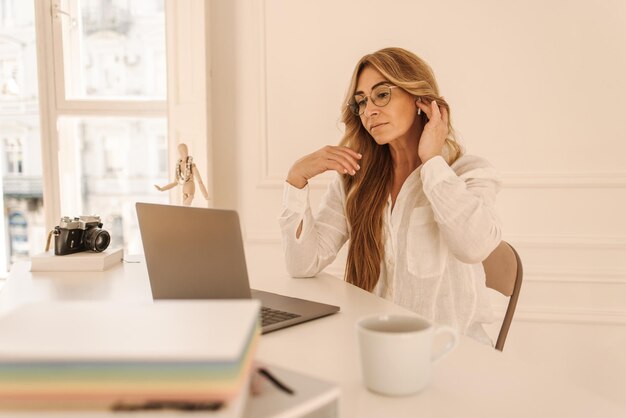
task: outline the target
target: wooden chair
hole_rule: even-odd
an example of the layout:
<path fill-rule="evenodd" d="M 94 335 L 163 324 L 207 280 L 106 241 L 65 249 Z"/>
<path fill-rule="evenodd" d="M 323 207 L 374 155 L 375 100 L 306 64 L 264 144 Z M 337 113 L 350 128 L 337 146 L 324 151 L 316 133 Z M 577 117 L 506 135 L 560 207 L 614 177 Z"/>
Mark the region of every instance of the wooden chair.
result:
<path fill-rule="evenodd" d="M 503 240 L 490 255 L 483 262 L 486 278 L 486 286 L 504 295 L 509 297 L 509 301 L 505 316 L 499 333 L 495 347 L 497 350 L 502 351 L 515 311 L 522 283 L 523 271 L 521 260 L 518 254 L 512 246 Z"/>

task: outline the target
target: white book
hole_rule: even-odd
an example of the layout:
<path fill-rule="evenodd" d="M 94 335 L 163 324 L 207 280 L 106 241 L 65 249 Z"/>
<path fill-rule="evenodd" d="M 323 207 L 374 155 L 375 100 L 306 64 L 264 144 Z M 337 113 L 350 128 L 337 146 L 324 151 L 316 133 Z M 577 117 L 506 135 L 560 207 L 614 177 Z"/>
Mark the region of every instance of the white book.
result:
<path fill-rule="evenodd" d="M 20 306 L 0 318 L 0 363 L 37 361 L 58 362 L 114 362 L 118 361 L 159 362 L 239 362 L 247 349 L 251 337 L 257 330 L 260 302 L 253 299 L 239 300 L 203 300 L 161 301 L 142 303 L 102 302 L 44 302 Z"/>
<path fill-rule="evenodd" d="M 85 251 L 77 253 L 65 255 L 55 255 L 53 250 L 32 256 L 31 259 L 31 266 L 30 271 L 35 272 L 68 271 L 103 271 L 117 264 L 121 263 L 123 256 L 123 249 L 108 249 L 102 252 Z"/>

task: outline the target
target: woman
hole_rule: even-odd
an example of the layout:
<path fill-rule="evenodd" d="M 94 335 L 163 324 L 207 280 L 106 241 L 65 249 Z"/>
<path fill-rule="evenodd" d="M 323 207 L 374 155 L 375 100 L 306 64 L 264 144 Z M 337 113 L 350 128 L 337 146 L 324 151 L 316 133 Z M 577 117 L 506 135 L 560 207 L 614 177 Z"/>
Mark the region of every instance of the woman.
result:
<path fill-rule="evenodd" d="M 306 277 L 315 275 L 333 261 L 345 241 L 350 240 L 345 276 L 347 281 L 414 311 L 438 323 L 452 325 L 461 332 L 486 343 L 491 343 L 481 324 L 493 319 L 481 263 L 501 241 L 500 223 L 494 209 L 499 183 L 494 169 L 483 159 L 463 154 L 451 127 L 449 106 L 440 94 L 433 72 L 425 62 L 410 52 L 399 48 L 387 48 L 362 57 L 354 70 L 342 115 L 345 133 L 339 146 L 327 146 L 298 160 L 288 172 L 280 221 L 288 271 L 293 276 Z M 307 180 L 330 169 L 340 174 L 329 187 L 317 216 L 313 217 L 308 200 Z"/>

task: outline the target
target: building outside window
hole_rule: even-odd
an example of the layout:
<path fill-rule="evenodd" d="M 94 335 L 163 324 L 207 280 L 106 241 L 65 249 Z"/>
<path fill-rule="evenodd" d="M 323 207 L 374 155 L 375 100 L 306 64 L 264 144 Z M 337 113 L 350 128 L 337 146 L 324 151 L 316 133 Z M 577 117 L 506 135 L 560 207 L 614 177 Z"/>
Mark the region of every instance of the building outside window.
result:
<path fill-rule="evenodd" d="M 43 216 L 41 146 L 36 58 L 34 3 L 30 1 L 0 0 L 0 144 L 2 181 L 0 187 L 2 193 L 3 205 L 0 245 L 0 276 L 4 275 L 12 262 L 28 259 L 30 251 L 41 251 L 44 243 L 45 230 Z"/>
<path fill-rule="evenodd" d="M 168 194 L 156 191 L 153 185 L 167 183 L 167 145 L 165 31 L 164 0 L 64 0 L 59 3 L 65 13 L 54 18 L 61 23 L 63 44 L 54 46 L 63 58 L 64 101 L 73 105 L 59 111 L 53 123 L 58 130 L 60 207 L 63 215 L 74 216 L 96 213 L 102 217 L 104 226 L 112 235 L 112 246 L 123 246 L 130 252 L 142 252 L 134 209 L 135 201 L 168 203 Z M 35 18 L 35 0 L 0 0 L 0 136 L 3 208 L 2 224 L 0 228 L 0 275 L 4 275 L 11 263 L 43 251 L 47 234 L 43 212 L 41 131 L 39 113 Z M 159 102 L 160 109 L 151 113 L 142 111 L 141 101 Z M 46 82 L 55 83 L 53 70 L 48 68 Z M 86 99 L 96 104 L 96 108 L 80 108 Z M 114 103 L 129 104 L 116 112 Z M 107 109 L 99 112 L 97 105 Z"/>

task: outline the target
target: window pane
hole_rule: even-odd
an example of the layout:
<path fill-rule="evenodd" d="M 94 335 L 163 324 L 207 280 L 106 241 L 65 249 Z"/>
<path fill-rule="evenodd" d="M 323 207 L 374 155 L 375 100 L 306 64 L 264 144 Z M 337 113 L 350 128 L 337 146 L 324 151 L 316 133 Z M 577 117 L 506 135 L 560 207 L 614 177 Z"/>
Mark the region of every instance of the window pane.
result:
<path fill-rule="evenodd" d="M 0 214 L 0 276 L 4 276 L 11 263 L 22 260 L 28 260 L 30 255 L 43 252 L 46 236 L 43 206 L 41 148 L 39 116 L 37 68 L 36 55 L 34 11 L 34 1 L 0 0 L 0 164 L 2 175 L 0 190 L 3 200 L 3 210 Z"/>
<path fill-rule="evenodd" d="M 168 192 L 158 192 L 153 185 L 167 183 L 167 127 L 165 118 L 90 118 L 64 117 L 59 120 L 60 151 L 59 156 L 61 206 L 62 216 L 99 215 L 104 223 L 103 228 L 111 234 L 111 248 L 122 247 L 130 254 L 143 253 L 136 216 L 135 202 L 168 203 Z"/>
<path fill-rule="evenodd" d="M 63 3 L 71 17 L 62 15 L 66 94 L 68 98 L 99 99 L 137 99 L 164 100 L 166 95 L 165 23 L 164 10 L 164 0 L 68 0 Z"/>

